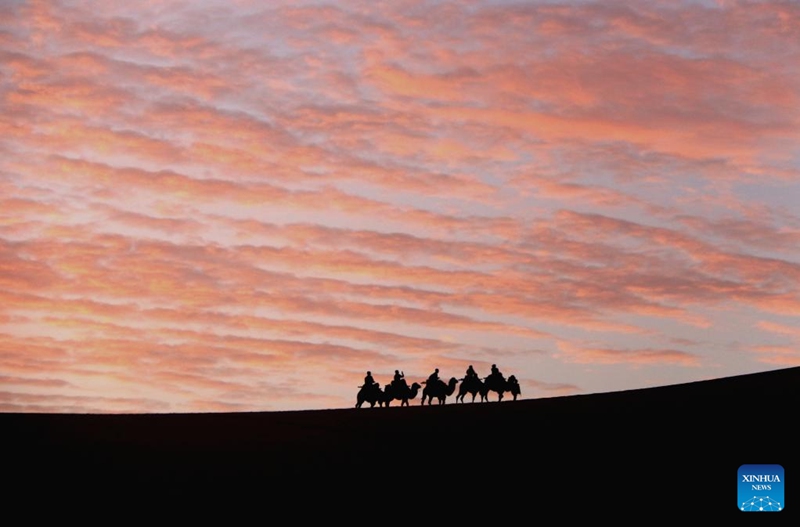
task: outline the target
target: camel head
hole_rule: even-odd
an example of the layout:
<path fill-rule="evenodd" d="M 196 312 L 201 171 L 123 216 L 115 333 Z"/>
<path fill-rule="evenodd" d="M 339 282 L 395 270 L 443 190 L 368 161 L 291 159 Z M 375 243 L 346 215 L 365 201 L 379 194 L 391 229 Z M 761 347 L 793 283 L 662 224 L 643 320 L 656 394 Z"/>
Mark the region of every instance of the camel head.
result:
<path fill-rule="evenodd" d="M 452 377 L 448 383 L 447 388 L 447 393 L 448 395 L 452 395 L 454 393 L 457 383 L 458 385 L 458 381 L 459 380 L 454 377 Z"/>

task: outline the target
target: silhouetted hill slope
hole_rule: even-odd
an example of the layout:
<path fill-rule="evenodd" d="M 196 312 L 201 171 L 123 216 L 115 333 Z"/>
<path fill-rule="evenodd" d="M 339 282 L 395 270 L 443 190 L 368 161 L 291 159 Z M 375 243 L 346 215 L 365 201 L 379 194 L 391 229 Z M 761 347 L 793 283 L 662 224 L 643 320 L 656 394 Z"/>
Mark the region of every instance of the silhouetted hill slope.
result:
<path fill-rule="evenodd" d="M 371 496 L 390 501 L 392 492 L 455 494 L 463 497 L 449 503 L 456 508 L 464 505 L 463 496 L 473 496 L 509 510 L 540 506 L 643 507 L 693 507 L 691 500 L 702 499 L 704 508 L 722 514 L 735 513 L 737 468 L 744 463 L 782 463 L 791 483 L 796 477 L 798 436 L 793 429 L 799 401 L 800 367 L 660 388 L 535 400 L 456 404 L 451 396 L 445 406 L 420 406 L 417 398 L 409 408 L 393 407 L 290 412 L 215 414 L 92 415 L 2 414 L 5 449 L 13 458 L 12 469 L 5 477 L 45 492 L 125 495 L 143 490 L 160 496 L 257 495 L 345 495 L 360 500 Z M 782 519 L 800 507 L 800 497 L 792 493 Z"/>

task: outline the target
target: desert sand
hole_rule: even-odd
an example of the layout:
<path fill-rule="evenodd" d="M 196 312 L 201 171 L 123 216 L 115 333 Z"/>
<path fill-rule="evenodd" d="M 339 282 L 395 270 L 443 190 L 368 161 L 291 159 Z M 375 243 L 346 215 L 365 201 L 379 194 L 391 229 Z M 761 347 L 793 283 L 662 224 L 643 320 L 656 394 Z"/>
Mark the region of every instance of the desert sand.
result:
<path fill-rule="evenodd" d="M 295 508 L 298 497 L 310 505 L 324 498 L 340 499 L 344 509 L 325 513 L 336 515 L 370 502 L 407 511 L 419 506 L 420 500 L 439 502 L 438 510 L 469 511 L 540 515 L 547 510 L 569 515 L 590 509 L 607 516 L 629 512 L 699 510 L 720 519 L 743 514 L 736 510 L 736 478 L 738 466 L 749 463 L 780 463 L 787 473 L 787 509 L 779 513 L 784 520 L 800 507 L 800 496 L 793 490 L 795 479 L 799 480 L 797 418 L 800 399 L 800 367 L 659 388 L 531 400 L 456 404 L 453 396 L 444 405 L 420 406 L 419 396 L 406 407 L 225 414 L 93 415 L 0 414 L 9 461 L 4 476 L 20 494 L 141 499 L 145 496 L 195 500 L 231 498 L 268 500 L 271 508 Z"/>

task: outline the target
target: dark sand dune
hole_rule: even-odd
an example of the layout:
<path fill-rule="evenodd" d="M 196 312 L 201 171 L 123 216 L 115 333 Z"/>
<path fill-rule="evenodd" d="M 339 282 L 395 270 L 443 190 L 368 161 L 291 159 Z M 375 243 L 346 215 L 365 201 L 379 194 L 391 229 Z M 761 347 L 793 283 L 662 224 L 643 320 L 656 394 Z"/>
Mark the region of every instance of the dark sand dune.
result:
<path fill-rule="evenodd" d="M 400 498 L 405 507 L 413 507 L 416 499 L 441 500 L 439 509 L 467 510 L 492 508 L 504 514 L 558 510 L 567 515 L 591 508 L 605 517 L 632 511 L 667 512 L 702 510 L 712 517 L 743 516 L 736 509 L 736 471 L 741 464 L 772 463 L 783 465 L 787 475 L 787 509 L 774 515 L 787 520 L 800 505 L 800 495 L 792 487 L 799 481 L 797 417 L 800 400 L 800 367 L 667 387 L 582 396 L 456 405 L 452 396 L 445 406 L 420 406 L 417 398 L 410 408 L 371 408 L 316 411 L 225 414 L 89 415 L 5 414 L 1 416 L 10 466 L 5 472 L 6 480 L 40 494 L 128 497 L 156 496 L 160 498 L 269 497 L 273 509 L 300 495 L 309 503 L 321 497 L 347 498 L 352 505 L 376 498 L 389 507 Z"/>

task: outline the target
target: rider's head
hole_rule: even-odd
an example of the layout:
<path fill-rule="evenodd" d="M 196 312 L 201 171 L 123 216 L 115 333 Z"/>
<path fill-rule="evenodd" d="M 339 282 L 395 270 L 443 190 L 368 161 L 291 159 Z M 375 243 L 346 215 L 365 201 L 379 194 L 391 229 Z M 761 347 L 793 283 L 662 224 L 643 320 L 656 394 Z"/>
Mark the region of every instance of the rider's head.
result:
<path fill-rule="evenodd" d="M 395 370 L 395 374 L 399 374 L 399 370 Z"/>
<path fill-rule="evenodd" d="M 494 364 L 493 363 L 492 368 L 496 368 L 496 364 Z"/>
<path fill-rule="evenodd" d="M 435 373 L 438 373 L 439 371 L 439 370 L 437 367 L 435 370 Z"/>
<path fill-rule="evenodd" d="M 367 375 L 371 375 L 371 371 L 367 371 Z"/>

